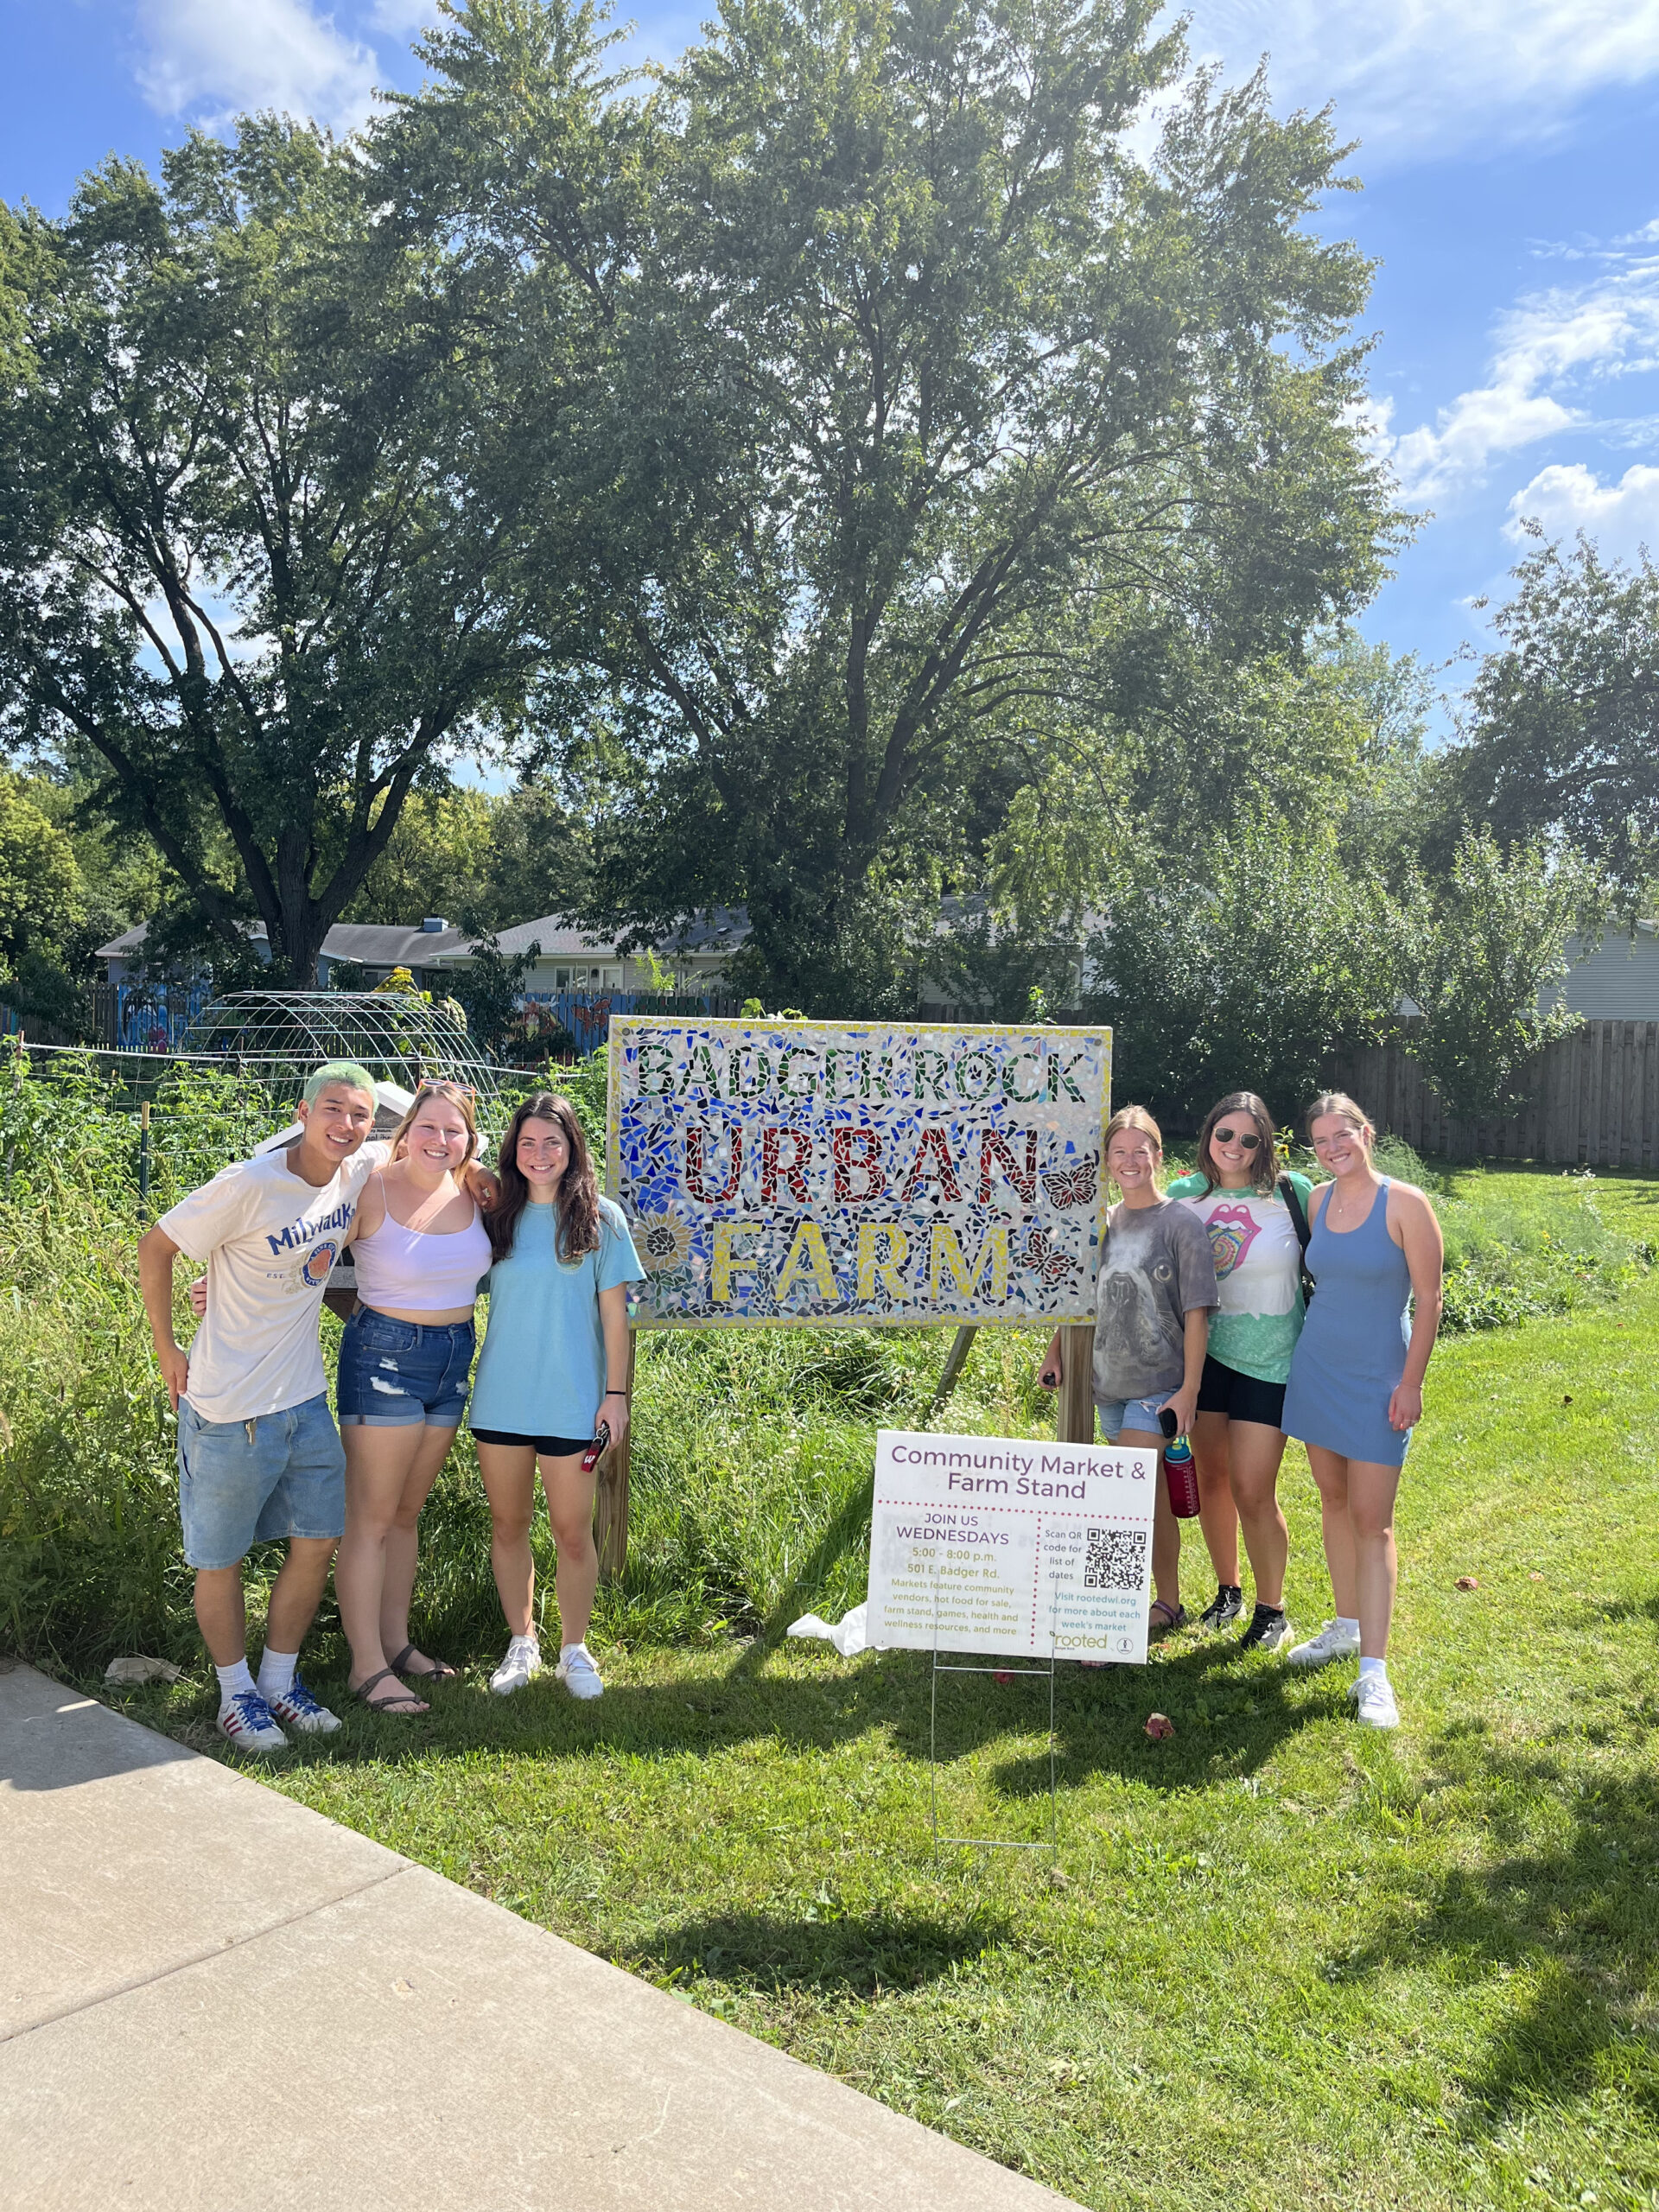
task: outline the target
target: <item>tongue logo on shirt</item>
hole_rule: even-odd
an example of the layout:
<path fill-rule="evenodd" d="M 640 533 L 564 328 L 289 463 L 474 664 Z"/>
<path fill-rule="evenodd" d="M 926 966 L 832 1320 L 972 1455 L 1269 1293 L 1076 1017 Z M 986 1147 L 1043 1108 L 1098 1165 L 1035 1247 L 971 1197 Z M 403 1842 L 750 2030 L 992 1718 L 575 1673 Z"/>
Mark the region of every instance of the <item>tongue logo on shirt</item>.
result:
<path fill-rule="evenodd" d="M 1205 1224 L 1211 1245 L 1217 1280 L 1225 1279 L 1243 1263 L 1261 1228 L 1244 1206 L 1218 1207 L 1211 1213 Z"/>
<path fill-rule="evenodd" d="M 302 1281 L 308 1288 L 326 1283 L 340 1249 L 335 1240 L 328 1239 L 321 1243 L 308 1254 L 302 1271 Z"/>

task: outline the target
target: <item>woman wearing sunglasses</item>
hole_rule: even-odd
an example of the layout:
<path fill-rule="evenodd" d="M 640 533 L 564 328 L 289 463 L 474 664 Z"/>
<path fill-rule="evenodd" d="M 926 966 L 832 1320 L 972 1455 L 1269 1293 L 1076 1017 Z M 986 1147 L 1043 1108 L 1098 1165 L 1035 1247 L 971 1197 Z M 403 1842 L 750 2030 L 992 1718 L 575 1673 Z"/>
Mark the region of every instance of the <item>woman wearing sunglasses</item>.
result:
<path fill-rule="evenodd" d="M 1282 1605 L 1289 1535 L 1275 1489 L 1286 1440 L 1282 1422 L 1286 1384 L 1305 1313 L 1300 1284 L 1302 1247 L 1312 1186 L 1301 1175 L 1277 1173 L 1272 1118 L 1259 1095 L 1243 1090 L 1229 1094 L 1205 1116 L 1198 1138 L 1197 1171 L 1169 1185 L 1168 1195 L 1192 1210 L 1209 1235 L 1217 1281 L 1220 1309 L 1212 1318 L 1192 1439 L 1199 1481 L 1201 1524 L 1217 1579 L 1217 1594 L 1201 1618 L 1214 1630 L 1229 1626 L 1243 1611 L 1237 1549 L 1240 1522 L 1255 1581 L 1255 1612 L 1240 1641 L 1244 1649 L 1277 1649 L 1292 1633 Z"/>

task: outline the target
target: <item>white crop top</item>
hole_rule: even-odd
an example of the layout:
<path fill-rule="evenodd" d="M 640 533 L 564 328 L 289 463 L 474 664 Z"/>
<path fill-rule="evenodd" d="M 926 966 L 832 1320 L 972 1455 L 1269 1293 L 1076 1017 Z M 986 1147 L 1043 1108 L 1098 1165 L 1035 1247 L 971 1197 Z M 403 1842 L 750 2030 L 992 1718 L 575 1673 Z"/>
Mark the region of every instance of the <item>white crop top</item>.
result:
<path fill-rule="evenodd" d="M 413 1230 L 396 1222 L 388 1207 L 379 1229 L 353 1242 L 358 1295 L 364 1304 L 380 1309 L 409 1312 L 442 1312 L 474 1303 L 478 1283 L 492 1265 L 490 1239 L 474 1204 L 472 1221 L 464 1230 L 439 1235 Z"/>

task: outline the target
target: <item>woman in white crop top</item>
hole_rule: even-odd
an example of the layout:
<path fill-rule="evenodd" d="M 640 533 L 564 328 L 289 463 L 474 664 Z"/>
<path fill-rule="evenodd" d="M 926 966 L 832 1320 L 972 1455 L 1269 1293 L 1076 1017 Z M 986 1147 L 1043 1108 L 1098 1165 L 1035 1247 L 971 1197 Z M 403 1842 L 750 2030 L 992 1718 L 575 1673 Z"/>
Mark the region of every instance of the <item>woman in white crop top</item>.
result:
<path fill-rule="evenodd" d="M 455 1670 L 419 1651 L 410 1639 L 408 1617 L 416 1573 L 418 1515 L 453 1442 L 465 1407 L 475 1343 L 473 1317 L 478 1284 L 492 1262 L 490 1241 L 474 1202 L 458 1181 L 478 1147 L 471 1097 L 452 1083 L 423 1084 L 392 1139 L 392 1161 L 366 1183 L 351 1230 L 359 1301 L 343 1333 L 338 1373 L 338 1414 L 346 1459 L 345 1529 L 335 1568 L 336 1595 L 353 1656 L 350 1687 L 374 1711 L 411 1716 L 429 1709 L 397 1676 L 433 1681 Z"/>

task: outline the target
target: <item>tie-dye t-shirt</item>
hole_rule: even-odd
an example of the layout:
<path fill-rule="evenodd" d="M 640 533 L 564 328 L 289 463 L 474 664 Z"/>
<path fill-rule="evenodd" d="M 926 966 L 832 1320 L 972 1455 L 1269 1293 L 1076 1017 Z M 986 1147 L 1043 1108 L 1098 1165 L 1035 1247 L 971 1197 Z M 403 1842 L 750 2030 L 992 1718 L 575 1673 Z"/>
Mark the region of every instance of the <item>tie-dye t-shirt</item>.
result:
<path fill-rule="evenodd" d="M 1205 1178 L 1195 1173 L 1172 1182 L 1166 1193 L 1194 1213 L 1211 1239 L 1221 1306 L 1211 1321 L 1210 1356 L 1238 1372 L 1275 1384 L 1287 1381 L 1291 1357 L 1303 1320 L 1299 1243 L 1287 1206 L 1278 1192 L 1265 1196 L 1253 1190 L 1205 1189 Z M 1306 1217 L 1313 1187 L 1305 1177 L 1293 1173 L 1288 1178 L 1301 1201 Z"/>

